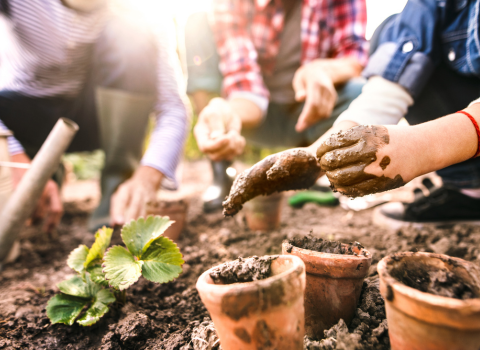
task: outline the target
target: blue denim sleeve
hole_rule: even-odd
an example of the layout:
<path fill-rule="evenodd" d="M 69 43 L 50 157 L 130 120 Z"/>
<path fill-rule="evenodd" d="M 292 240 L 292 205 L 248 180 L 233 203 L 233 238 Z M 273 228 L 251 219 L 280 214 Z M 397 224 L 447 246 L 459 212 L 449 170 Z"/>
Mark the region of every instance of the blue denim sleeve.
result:
<path fill-rule="evenodd" d="M 420 93 L 439 61 L 439 56 L 440 45 L 438 31 L 440 15 L 436 0 L 409 0 L 402 13 L 385 26 L 379 37 L 379 44 L 363 73 L 364 77 L 381 76 L 390 81 L 400 84 L 415 98 Z"/>

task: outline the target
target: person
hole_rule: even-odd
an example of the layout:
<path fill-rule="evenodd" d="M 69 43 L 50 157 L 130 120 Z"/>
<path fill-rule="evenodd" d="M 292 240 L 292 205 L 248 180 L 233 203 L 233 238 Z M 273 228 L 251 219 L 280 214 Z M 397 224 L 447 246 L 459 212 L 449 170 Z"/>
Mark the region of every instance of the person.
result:
<path fill-rule="evenodd" d="M 358 77 L 367 61 L 369 43 L 365 40 L 366 8 L 364 0 L 325 1 L 299 0 L 214 0 L 212 13 L 198 13 L 189 18 L 185 31 L 187 62 L 189 76 L 187 90 L 192 97 L 199 116 L 194 131 L 199 148 L 212 160 L 214 181 L 203 195 L 204 210 L 208 212 L 221 208 L 221 203 L 230 190 L 232 182 L 226 172 L 233 159 L 244 152 L 245 138 L 254 145 L 273 147 L 295 147 L 309 145 L 327 130 L 338 116 L 360 92 L 364 81 Z M 221 93 L 222 97 L 210 98 Z"/>
<path fill-rule="evenodd" d="M 361 94 L 337 120 L 331 130 L 313 144 L 309 151 L 316 154 L 333 187 L 339 191 L 351 196 L 360 196 L 401 186 L 417 176 L 436 170 L 443 183 L 441 187 L 432 187 L 427 194 L 419 196 L 411 203 L 392 202 L 378 208 L 373 223 L 396 228 L 417 223 L 431 223 L 480 222 L 480 160 L 477 153 L 477 133 L 479 113 L 480 76 L 479 21 L 478 15 L 479 0 L 461 1 L 409 0 L 402 13 L 388 18 L 377 30 L 371 42 L 372 54 L 363 74 L 368 80 Z M 396 125 L 403 116 L 411 126 Z"/>
<path fill-rule="evenodd" d="M 145 207 L 160 187 L 174 188 L 178 185 L 175 175 L 176 168 L 181 156 L 189 122 L 181 69 L 176 51 L 173 18 L 158 18 L 156 24 L 146 20 L 136 10 L 118 6 L 106 0 L 0 0 L 0 36 L 2 40 L 0 47 L 0 128 L 13 130 L 15 138 L 8 138 L 11 161 L 29 163 L 38 151 L 58 118 L 66 117 L 76 122 L 80 128 L 67 152 L 90 151 L 101 148 L 105 151 L 105 164 L 101 174 L 101 202 L 89 221 L 91 231 L 106 224 L 119 225 L 145 214 Z M 51 230 L 57 226 L 62 215 L 62 204 L 57 183 L 50 179 L 44 190 L 36 212 L 44 221 L 44 230 Z M 147 151 L 142 155 L 150 112 L 155 112 L 156 120 Z M 14 179 L 17 183 L 24 172 L 17 170 Z"/>

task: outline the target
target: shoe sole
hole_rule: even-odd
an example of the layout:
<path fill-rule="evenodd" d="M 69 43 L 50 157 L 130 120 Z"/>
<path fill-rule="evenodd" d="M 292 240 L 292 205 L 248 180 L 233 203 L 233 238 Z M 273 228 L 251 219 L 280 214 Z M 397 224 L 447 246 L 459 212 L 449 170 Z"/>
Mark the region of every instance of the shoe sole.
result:
<path fill-rule="evenodd" d="M 430 222 L 410 222 L 393 219 L 386 216 L 380 212 L 381 207 L 374 209 L 373 214 L 372 220 L 374 225 L 380 227 L 395 230 L 395 231 L 406 227 L 421 228 L 427 226 L 437 226 L 450 225 L 461 224 L 480 225 L 480 220 L 457 220 Z"/>

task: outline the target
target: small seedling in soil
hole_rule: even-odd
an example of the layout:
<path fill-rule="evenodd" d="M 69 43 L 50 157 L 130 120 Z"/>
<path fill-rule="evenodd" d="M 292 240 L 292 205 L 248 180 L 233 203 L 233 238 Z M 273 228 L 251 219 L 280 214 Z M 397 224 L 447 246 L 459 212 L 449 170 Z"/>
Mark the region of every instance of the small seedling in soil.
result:
<path fill-rule="evenodd" d="M 296 247 L 317 252 L 328 253 L 332 254 L 353 255 L 358 256 L 359 254 L 364 256 L 368 253 L 361 249 L 365 248 L 358 242 L 353 242 L 349 244 L 345 244 L 338 241 L 333 241 L 325 240 L 321 238 L 314 237 L 313 235 L 309 234 L 310 235 L 304 236 L 295 237 L 286 241 L 289 245 L 287 248 L 287 252 L 290 253 L 294 246 Z"/>
<path fill-rule="evenodd" d="M 254 256 L 246 259 L 240 257 L 236 260 L 224 264 L 211 271 L 210 276 L 215 284 L 227 284 L 251 282 L 253 281 L 260 280 L 270 277 L 271 273 L 271 262 L 278 257 L 272 256 L 260 257 Z"/>
<path fill-rule="evenodd" d="M 51 298 L 47 305 L 47 315 L 52 323 L 63 323 L 71 326 L 75 321 L 82 326 L 88 326 L 97 322 L 109 309 L 109 305 L 116 301 L 125 303 L 125 290 L 137 281 L 141 275 L 152 282 L 163 283 L 171 281 L 180 275 L 184 261 L 176 244 L 162 235 L 173 222 L 168 217 L 150 216 L 145 219 L 133 220 L 122 228 L 121 237 L 127 248 L 120 246 L 115 246 L 108 249 L 113 230 L 105 227 L 95 233 L 95 241 L 91 248 L 81 245 L 72 251 L 67 260 L 67 265 L 75 271 L 77 275 L 58 284 L 61 293 Z"/>

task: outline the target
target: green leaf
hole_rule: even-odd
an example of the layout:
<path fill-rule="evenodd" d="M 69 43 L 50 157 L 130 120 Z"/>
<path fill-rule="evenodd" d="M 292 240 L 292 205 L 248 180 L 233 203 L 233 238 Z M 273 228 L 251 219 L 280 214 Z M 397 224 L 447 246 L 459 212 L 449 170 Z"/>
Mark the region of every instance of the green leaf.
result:
<path fill-rule="evenodd" d="M 151 243 L 163 233 L 174 221 L 170 221 L 168 217 L 154 216 L 148 216 L 146 220 L 140 217 L 137 221 L 133 220 L 129 223 L 123 226 L 121 234 L 123 240 L 128 249 L 131 253 L 141 259 L 142 254 L 147 250 Z"/>
<path fill-rule="evenodd" d="M 59 323 L 63 323 L 67 325 L 72 325 L 85 306 L 89 303 L 89 300 L 68 295 L 64 294 L 57 294 L 49 300 L 46 309 L 47 314 L 52 324 Z"/>
<path fill-rule="evenodd" d="M 114 229 L 104 227 L 98 230 L 95 235 L 95 241 L 89 251 L 84 263 L 84 267 L 87 267 L 92 262 L 97 259 L 103 259 L 104 254 L 110 243 L 112 234 Z"/>
<path fill-rule="evenodd" d="M 137 281 L 141 274 L 141 270 L 143 262 L 141 261 L 136 261 L 134 256 L 126 249 L 120 246 L 114 246 L 107 251 L 104 257 L 104 267 L 105 277 L 108 281 L 110 285 L 118 289 L 122 290 L 126 289 Z"/>
<path fill-rule="evenodd" d="M 70 279 L 60 282 L 57 286 L 61 292 L 68 295 L 73 296 L 84 298 L 92 298 L 93 296 L 89 292 L 87 285 L 84 281 L 80 276 L 76 275 Z"/>
<path fill-rule="evenodd" d="M 113 293 L 106 289 L 101 289 L 97 294 L 95 302 L 93 304 L 86 312 L 77 322 L 83 326 L 89 326 L 97 322 L 103 315 L 109 311 L 108 305 L 114 302 L 115 300 Z"/>
<path fill-rule="evenodd" d="M 69 255 L 67 261 L 67 265 L 71 268 L 77 272 L 81 274 L 83 272 L 84 268 L 84 263 L 86 259 L 89 252 L 89 251 L 88 247 L 84 245 L 80 245 L 80 246 L 73 250 Z"/>
<path fill-rule="evenodd" d="M 108 281 L 106 281 L 102 266 L 100 264 L 96 264 L 94 265 L 90 265 L 90 266 L 86 268 L 86 270 L 90 275 L 91 280 L 95 283 L 99 284 L 105 287 L 108 287 L 109 285 Z"/>
<path fill-rule="evenodd" d="M 142 260 L 144 263 L 142 267 L 142 275 L 147 279 L 153 282 L 162 283 L 168 282 L 178 277 L 182 271 L 181 265 L 183 265 L 184 261 L 179 249 L 175 243 L 166 237 L 160 237 L 153 241 L 153 242 L 148 249 L 143 255 Z"/>

